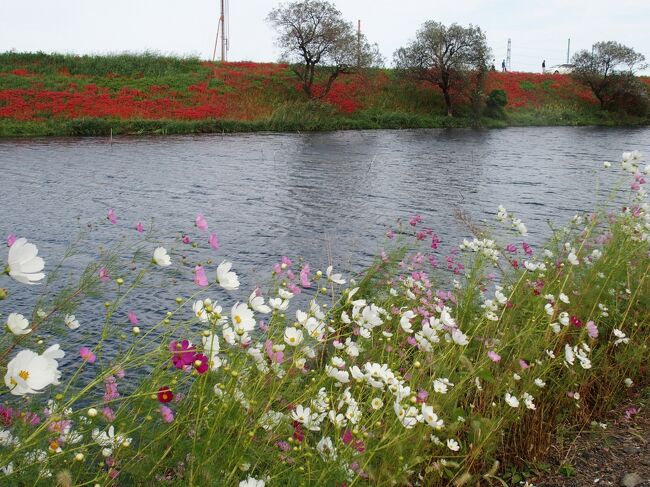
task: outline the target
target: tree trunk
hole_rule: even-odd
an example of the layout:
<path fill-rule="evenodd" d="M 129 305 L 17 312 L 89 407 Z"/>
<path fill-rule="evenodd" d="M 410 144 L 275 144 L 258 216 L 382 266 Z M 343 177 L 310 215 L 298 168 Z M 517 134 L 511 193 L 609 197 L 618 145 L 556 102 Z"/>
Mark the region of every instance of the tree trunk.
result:
<path fill-rule="evenodd" d="M 451 98 L 449 93 L 449 89 L 448 88 L 444 89 L 443 87 L 443 94 L 447 110 L 447 116 L 449 117 L 453 117 L 452 106 Z"/>

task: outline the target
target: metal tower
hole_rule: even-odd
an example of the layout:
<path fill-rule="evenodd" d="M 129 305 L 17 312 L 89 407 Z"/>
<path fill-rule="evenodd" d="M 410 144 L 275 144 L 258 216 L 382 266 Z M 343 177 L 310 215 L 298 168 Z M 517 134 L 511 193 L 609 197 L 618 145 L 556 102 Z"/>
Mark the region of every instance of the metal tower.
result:
<path fill-rule="evenodd" d="M 567 53 L 567 58 L 566 63 L 569 64 L 570 62 L 570 46 L 571 40 L 572 39 L 568 38 Z"/>
<path fill-rule="evenodd" d="M 221 62 L 225 62 L 227 59 L 227 53 L 229 49 L 229 44 L 228 40 L 229 34 L 229 20 L 228 22 L 229 7 L 228 0 L 220 0 L 221 10 L 213 53 L 212 61 L 214 62 L 216 58 L 217 48 L 220 43 L 221 50 Z"/>
<path fill-rule="evenodd" d="M 508 38 L 507 52 L 506 63 L 506 67 L 507 71 L 511 71 L 511 40 L 512 39 Z"/>

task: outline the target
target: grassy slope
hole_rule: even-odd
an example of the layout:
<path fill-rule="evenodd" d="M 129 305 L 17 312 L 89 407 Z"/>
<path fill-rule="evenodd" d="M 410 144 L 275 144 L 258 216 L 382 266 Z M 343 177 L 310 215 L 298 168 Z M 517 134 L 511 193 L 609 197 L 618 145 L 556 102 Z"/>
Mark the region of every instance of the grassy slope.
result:
<path fill-rule="evenodd" d="M 443 103 L 439 90 L 423 83 L 415 84 L 399 80 L 391 69 L 375 70 L 365 75 L 350 75 L 339 79 L 323 102 L 307 102 L 289 68 L 280 64 L 238 63 L 215 64 L 191 58 L 183 59 L 152 55 L 81 56 L 5 53 L 0 55 L 0 136 L 59 135 L 107 135 L 111 133 L 185 133 L 255 131 L 262 130 L 291 131 L 376 128 L 404 128 L 474 126 L 501 127 L 509 125 L 605 125 L 646 124 L 649 120 L 624 117 L 599 111 L 592 95 L 568 76 L 521 73 L 490 73 L 485 92 L 498 88 L 505 89 L 509 100 L 507 120 L 482 119 L 479 123 L 470 117 L 468 103 L 461 94 L 455 96 L 458 116 L 452 119 L 445 117 Z"/>

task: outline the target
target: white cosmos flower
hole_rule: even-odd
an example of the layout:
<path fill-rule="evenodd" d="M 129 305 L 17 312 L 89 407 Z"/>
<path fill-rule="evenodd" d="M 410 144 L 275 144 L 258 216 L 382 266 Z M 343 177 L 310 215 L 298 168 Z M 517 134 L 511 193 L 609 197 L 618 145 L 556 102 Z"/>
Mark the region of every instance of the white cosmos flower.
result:
<path fill-rule="evenodd" d="M 28 320 L 21 314 L 15 313 L 10 313 L 7 319 L 7 326 L 11 332 L 15 335 L 21 335 L 28 334 L 33 329 L 29 328 L 29 324 Z"/>
<path fill-rule="evenodd" d="M 289 305 L 289 301 L 278 297 L 279 298 L 269 298 L 268 302 L 271 307 L 272 308 L 279 311 L 285 311 L 287 310 Z"/>
<path fill-rule="evenodd" d="M 509 393 L 506 393 L 505 398 L 506 403 L 510 406 L 516 409 L 519 405 L 519 400 L 514 396 Z"/>
<path fill-rule="evenodd" d="M 435 412 L 434 413 L 433 407 L 422 403 L 421 412 L 424 420 L 427 424 L 435 429 L 441 429 L 444 425 L 443 420 L 439 418 Z"/>
<path fill-rule="evenodd" d="M 340 370 L 336 368 L 329 365 L 326 365 L 325 369 L 328 376 L 333 378 L 342 383 L 350 383 L 350 377 L 348 372 L 344 370 Z"/>
<path fill-rule="evenodd" d="M 573 252 L 574 251 L 570 252 L 567 258 L 570 263 L 575 266 L 579 265 L 579 261 L 575 253 Z"/>
<path fill-rule="evenodd" d="M 536 378 L 534 382 L 537 387 L 542 388 L 547 384 L 540 378 Z"/>
<path fill-rule="evenodd" d="M 34 244 L 28 243 L 25 238 L 19 238 L 11 246 L 8 253 L 8 263 L 6 271 L 12 278 L 21 283 L 26 284 L 35 284 L 44 278 L 45 274 L 41 272 L 44 267 L 44 260 L 37 256 L 38 250 Z"/>
<path fill-rule="evenodd" d="M 163 247 L 157 247 L 154 251 L 153 258 L 154 262 L 158 265 L 162 267 L 166 267 L 171 265 L 171 261 L 170 257 L 167 252 L 167 250 Z"/>
<path fill-rule="evenodd" d="M 447 378 L 442 378 L 438 379 L 435 379 L 433 383 L 433 387 L 435 392 L 443 394 L 447 393 L 449 388 L 454 386 L 454 384 L 450 382 Z"/>
<path fill-rule="evenodd" d="M 458 442 L 454 439 L 448 439 L 446 443 L 448 448 L 453 451 L 458 451 L 460 450 L 460 446 Z"/>
<path fill-rule="evenodd" d="M 287 345 L 296 347 L 302 343 L 304 338 L 302 330 L 300 330 L 294 327 L 286 327 L 284 334 L 284 340 Z"/>
<path fill-rule="evenodd" d="M 217 279 L 220 286 L 226 290 L 234 290 L 238 289 L 240 284 L 236 273 L 230 270 L 232 267 L 232 263 L 228 261 L 222 261 L 219 265 L 217 269 Z"/>
<path fill-rule="evenodd" d="M 241 335 L 254 329 L 256 324 L 253 311 L 248 308 L 247 304 L 238 302 L 231 308 L 231 319 L 235 333 Z"/>
<path fill-rule="evenodd" d="M 199 320 L 199 321 L 204 323 L 208 321 L 208 314 L 204 304 L 203 300 L 198 300 L 193 304 L 192 308 L 195 315 Z"/>
<path fill-rule="evenodd" d="M 76 318 L 75 315 L 65 315 L 64 320 L 65 325 L 71 330 L 75 330 L 80 327 L 80 324 Z"/>
<path fill-rule="evenodd" d="M 413 331 L 411 321 L 416 315 L 412 310 L 407 310 L 402 316 L 400 320 L 400 325 L 403 330 L 407 333 L 413 333 Z"/>
<path fill-rule="evenodd" d="M 570 301 L 567 295 L 563 293 L 560 293 L 559 298 L 559 300 L 565 303 L 565 304 L 569 304 L 570 302 Z"/>
<path fill-rule="evenodd" d="M 619 329 L 613 329 L 613 333 L 617 338 L 614 343 L 615 347 L 622 343 L 625 344 L 629 343 L 629 339 L 624 332 L 623 332 Z"/>
<path fill-rule="evenodd" d="M 264 304 L 264 299 L 262 296 L 258 296 L 254 291 L 250 296 L 248 301 L 250 306 L 254 311 L 262 314 L 266 314 L 270 312 L 271 308 Z"/>
<path fill-rule="evenodd" d="M 282 288 L 281 287 L 278 291 L 278 293 L 279 297 L 285 300 L 288 300 L 293 298 L 294 296 L 294 294 Z"/>
<path fill-rule="evenodd" d="M 456 328 L 452 331 L 451 337 L 453 341 L 457 344 L 461 346 L 465 346 L 469 344 L 469 342 L 468 338 L 460 329 Z"/>
<path fill-rule="evenodd" d="M 336 450 L 330 437 L 323 437 L 317 444 L 316 448 L 323 457 L 327 459 L 335 460 L 337 457 Z"/>
<path fill-rule="evenodd" d="M 5 376 L 5 384 L 10 390 L 13 395 L 18 395 L 33 394 L 41 392 L 44 388 L 50 385 L 58 385 L 61 374 L 58 370 L 58 364 L 57 359 L 61 358 L 65 355 L 63 351 L 59 349 L 59 345 L 55 344 L 47 349 L 41 356 L 30 350 L 23 350 L 16 355 L 7 365 L 7 372 Z"/>
<path fill-rule="evenodd" d="M 533 401 L 535 401 L 534 400 L 533 396 L 528 393 L 524 392 L 522 396 L 523 399 L 526 407 L 527 408 L 531 410 L 536 410 L 536 407 Z"/>
<path fill-rule="evenodd" d="M 130 446 L 132 439 L 120 434 L 115 434 L 114 426 L 110 425 L 107 431 L 100 432 L 98 429 L 94 429 L 91 434 L 91 436 L 99 446 L 104 447 L 104 450 L 108 450 L 108 457 L 112 453 L 113 449 L 123 446 Z"/>
<path fill-rule="evenodd" d="M 376 397 L 374 398 L 373 398 L 371 402 L 371 406 L 374 410 L 378 410 L 382 408 L 384 405 L 384 403 L 381 398 Z"/>
<path fill-rule="evenodd" d="M 567 344 L 565 344 L 565 362 L 569 365 L 573 365 L 575 361 L 575 354 L 572 348 Z"/>
<path fill-rule="evenodd" d="M 265 481 L 263 480 L 256 479 L 254 478 L 249 476 L 246 480 L 242 480 L 239 484 L 239 487 L 265 487 Z"/>
<path fill-rule="evenodd" d="M 333 273 L 333 265 L 332 267 L 331 265 L 327 267 L 326 272 L 327 277 L 330 281 L 335 283 L 341 285 L 345 284 L 346 280 L 342 279 L 342 275 L 339 273 Z"/>

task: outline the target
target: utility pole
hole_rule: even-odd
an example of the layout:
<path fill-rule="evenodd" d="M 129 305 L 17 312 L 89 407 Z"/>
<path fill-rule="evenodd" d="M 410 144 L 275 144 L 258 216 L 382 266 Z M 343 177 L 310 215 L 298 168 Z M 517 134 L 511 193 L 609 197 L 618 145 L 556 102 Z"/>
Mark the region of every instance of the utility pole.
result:
<path fill-rule="evenodd" d="M 361 63 L 361 21 L 359 18 L 358 22 L 357 41 L 357 68 L 360 67 Z"/>
<path fill-rule="evenodd" d="M 566 63 L 569 64 L 570 62 L 570 46 L 571 40 L 572 39 L 568 38 L 567 53 L 567 58 Z"/>
<path fill-rule="evenodd" d="M 511 71 L 511 40 L 512 39 L 508 38 L 507 53 L 506 61 L 506 65 L 507 71 Z"/>
<path fill-rule="evenodd" d="M 221 10 L 215 42 L 213 53 L 212 61 L 214 62 L 216 57 L 217 47 L 221 38 L 221 62 L 225 62 L 227 58 L 228 45 L 227 30 L 226 26 L 227 4 L 227 0 L 220 0 Z"/>

